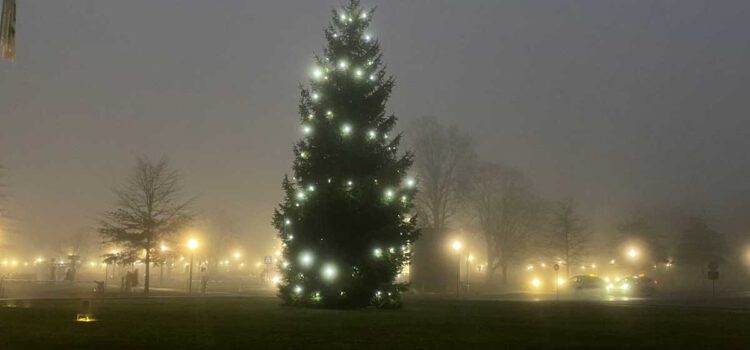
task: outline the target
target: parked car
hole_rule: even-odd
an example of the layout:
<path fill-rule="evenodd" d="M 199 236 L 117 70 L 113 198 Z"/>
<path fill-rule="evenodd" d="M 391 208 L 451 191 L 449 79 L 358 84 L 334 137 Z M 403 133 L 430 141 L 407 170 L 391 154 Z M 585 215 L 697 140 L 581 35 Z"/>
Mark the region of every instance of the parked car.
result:
<path fill-rule="evenodd" d="M 653 295 L 656 291 L 658 283 L 655 279 L 642 275 L 640 276 L 632 276 L 624 278 L 614 283 L 608 284 L 606 289 L 609 294 L 640 296 L 648 296 Z"/>

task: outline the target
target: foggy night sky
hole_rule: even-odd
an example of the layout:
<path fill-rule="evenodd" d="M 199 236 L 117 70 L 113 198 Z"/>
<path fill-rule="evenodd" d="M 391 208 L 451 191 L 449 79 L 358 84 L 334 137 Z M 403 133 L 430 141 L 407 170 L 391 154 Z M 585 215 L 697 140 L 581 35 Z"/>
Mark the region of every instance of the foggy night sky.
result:
<path fill-rule="evenodd" d="M 599 230 L 606 230 L 635 206 L 680 206 L 718 217 L 750 213 L 750 2 L 745 1 L 362 1 L 366 7 L 377 6 L 371 33 L 381 41 L 388 70 L 398 80 L 388 108 L 400 118 L 400 129 L 417 116 L 431 115 L 459 125 L 475 137 L 481 157 L 525 170 L 545 198 L 573 197 Z M 137 155 L 166 156 L 184 175 L 185 194 L 199 194 L 196 211 L 223 209 L 241 219 L 246 234 L 269 246 L 276 235 L 270 224 L 271 211 L 281 198 L 280 179 L 292 166 L 292 144 L 301 137 L 297 111 L 299 82 L 305 83 L 315 54 L 325 45 L 322 30 L 330 19 L 330 9 L 345 1 L 49 0 L 18 2 L 17 63 L 0 62 L 0 164 L 4 164 L 9 197 L 4 204 L 12 218 L 8 231 L 33 243 L 43 243 L 93 226 L 100 214 L 114 203 L 111 189 L 130 173 Z"/>

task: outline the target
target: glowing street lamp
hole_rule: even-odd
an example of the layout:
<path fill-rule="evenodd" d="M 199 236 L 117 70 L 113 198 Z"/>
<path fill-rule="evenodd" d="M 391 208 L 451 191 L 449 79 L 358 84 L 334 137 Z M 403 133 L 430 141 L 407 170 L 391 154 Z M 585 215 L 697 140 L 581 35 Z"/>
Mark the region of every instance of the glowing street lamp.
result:
<path fill-rule="evenodd" d="M 194 256 L 194 252 L 198 247 L 198 241 L 194 239 L 190 239 L 187 243 L 187 246 L 191 253 L 189 272 L 189 284 L 188 293 L 192 295 L 192 286 L 193 272 Z"/>
<path fill-rule="evenodd" d="M 629 248 L 627 252 L 627 256 L 632 260 L 636 260 L 639 257 L 640 253 L 636 248 L 632 247 L 630 248 Z"/>
<path fill-rule="evenodd" d="M 462 246 L 462 243 L 459 241 L 454 241 L 452 244 L 452 249 L 457 252 L 461 250 Z"/>

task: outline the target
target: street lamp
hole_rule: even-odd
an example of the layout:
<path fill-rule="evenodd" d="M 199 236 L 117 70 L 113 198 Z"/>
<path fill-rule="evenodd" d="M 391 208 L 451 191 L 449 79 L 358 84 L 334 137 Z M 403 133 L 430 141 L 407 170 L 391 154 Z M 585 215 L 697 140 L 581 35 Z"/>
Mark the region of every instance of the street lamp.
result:
<path fill-rule="evenodd" d="M 460 278 L 461 262 L 461 258 L 460 251 L 462 247 L 462 243 L 461 242 L 456 240 L 452 244 L 452 249 L 456 252 L 457 256 L 457 263 L 458 261 L 457 268 L 457 298 L 461 297 L 460 296 Z"/>
<path fill-rule="evenodd" d="M 187 243 L 187 247 L 188 247 L 191 253 L 189 272 L 189 286 L 188 290 L 189 294 L 192 294 L 192 284 L 193 274 L 194 252 L 196 248 L 197 250 L 198 245 L 198 241 L 194 239 L 190 239 Z"/>

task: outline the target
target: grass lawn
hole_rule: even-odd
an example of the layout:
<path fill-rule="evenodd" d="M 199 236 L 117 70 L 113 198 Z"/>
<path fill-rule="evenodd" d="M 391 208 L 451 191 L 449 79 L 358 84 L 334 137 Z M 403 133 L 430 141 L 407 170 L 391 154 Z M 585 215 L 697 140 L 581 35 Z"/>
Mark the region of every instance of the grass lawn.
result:
<path fill-rule="evenodd" d="M 410 298 L 404 309 L 395 311 L 369 310 L 342 311 L 299 309 L 278 306 L 278 299 L 270 297 L 248 298 L 140 298 L 93 300 L 92 305 L 98 321 L 90 323 L 75 322 L 74 318 L 80 303 L 75 300 L 52 300 L 16 301 L 13 307 L 7 307 L 7 301 L 0 301 L 0 349 L 188 349 L 219 348 L 264 349 L 273 348 L 296 349 L 318 348 L 333 349 L 388 349 L 397 348 L 420 349 L 601 348 L 707 349 L 750 348 L 750 314 L 718 310 L 663 307 L 627 307 L 607 305 L 602 303 L 538 302 L 456 301 Z"/>

